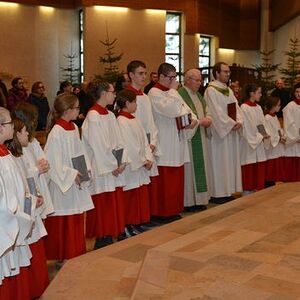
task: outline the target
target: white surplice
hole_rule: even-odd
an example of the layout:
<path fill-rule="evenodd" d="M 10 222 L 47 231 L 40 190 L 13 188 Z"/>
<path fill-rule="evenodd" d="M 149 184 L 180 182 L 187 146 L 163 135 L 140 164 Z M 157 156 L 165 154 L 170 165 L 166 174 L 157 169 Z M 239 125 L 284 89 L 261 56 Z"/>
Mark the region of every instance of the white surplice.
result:
<path fill-rule="evenodd" d="M 299 144 L 300 138 L 300 105 L 295 102 L 296 101 L 292 101 L 287 104 L 283 110 L 284 128 L 284 129 L 287 139 L 285 151 L 285 156 L 290 157 L 300 157 L 300 142 Z"/>
<path fill-rule="evenodd" d="M 123 149 L 122 163 L 128 163 L 128 157 L 126 148 L 124 146 L 119 127 L 113 112 L 108 112 L 108 114 L 101 114 L 94 110 L 90 110 L 87 115 L 82 127 L 82 140 L 88 157 L 91 163 L 93 178 L 90 187 L 90 191 L 92 195 L 107 192 L 115 191 L 116 187 L 120 187 L 125 185 L 125 179 L 123 173 L 116 177 L 111 172 L 118 168 L 117 161 L 112 152 L 115 149 Z"/>
<path fill-rule="evenodd" d="M 276 115 L 275 116 L 269 115 L 271 114 L 266 114 L 265 117 L 265 121 L 266 129 L 270 137 L 265 143 L 264 142 L 267 160 L 274 159 L 285 156 L 285 149 L 284 144 L 280 143 L 280 139 L 279 130 L 283 136 L 283 134 L 284 134 L 279 121 Z"/>
<path fill-rule="evenodd" d="M 208 153 L 208 142 L 206 132 L 204 127 L 199 125 L 200 129 L 202 144 L 203 155 L 205 168 L 205 172 L 207 187 L 207 192 L 197 192 L 196 187 L 195 174 L 193 170 L 193 161 L 192 157 L 193 153 L 191 140 L 195 133 L 198 127 L 194 128 L 192 136 L 188 140 L 188 146 L 191 159 L 191 162 L 184 164 L 184 174 L 185 178 L 184 189 L 184 206 L 188 207 L 196 205 L 207 205 L 209 200 L 211 196 L 211 186 L 210 163 Z M 198 119 L 200 120 L 205 117 L 211 118 L 210 114 L 207 106 L 205 111 L 203 110 L 203 106 L 200 101 L 196 93 L 195 93 L 185 86 L 185 88 L 193 102 L 198 114 Z M 197 153 L 193 154 L 197 156 Z"/>
<path fill-rule="evenodd" d="M 230 103 L 236 103 L 237 118 L 237 122 L 243 123 L 242 113 L 238 105 L 238 103 L 231 89 L 229 89 L 229 96 L 224 95 L 213 87 L 209 87 L 206 89 L 204 97 L 206 101 L 213 120 L 214 120 L 210 130 L 211 135 L 208 142 L 211 165 L 212 177 L 212 197 L 225 197 L 229 196 L 233 193 L 242 191 L 241 172 L 240 156 L 239 137 L 239 131 L 233 131 L 232 129 L 236 123 L 235 121 L 228 116 L 227 109 L 227 105 Z M 222 89 L 227 88 L 226 85 L 216 80 L 210 83 L 210 84 Z"/>
<path fill-rule="evenodd" d="M 129 118 L 120 114 L 117 119 L 120 129 L 125 146 L 128 152 L 128 156 L 130 163 L 126 167 L 124 171 L 124 175 L 126 180 L 126 184 L 123 190 L 126 191 L 132 189 L 137 188 L 145 184 L 150 184 L 149 173 L 144 167 L 146 160 L 153 161 L 153 156 L 150 147 L 148 143 L 146 134 L 142 126 L 137 118 Z"/>
<path fill-rule="evenodd" d="M 87 166 L 90 171 L 91 168 L 80 138 L 78 129 L 76 125 L 74 130 L 66 130 L 58 124 L 55 124 L 48 136 L 44 151 L 51 167 L 49 171 L 50 181 L 49 188 L 55 212 L 50 216 L 62 216 L 67 215 L 80 214 L 86 211 L 94 208 L 88 187 L 89 182 L 82 183 L 80 188 L 75 182 L 75 178 L 79 172 L 72 166 L 72 158 L 84 155 Z"/>
<path fill-rule="evenodd" d="M 266 161 L 266 157 L 262 133 L 259 133 L 257 126 L 262 124 L 267 131 L 265 124 L 265 120 L 263 112 L 261 106 L 256 104 L 255 106 L 249 105 L 244 103 L 240 106 L 243 113 L 243 118 L 244 120 L 242 132 L 242 137 L 240 141 L 240 149 L 241 165 L 245 165 L 254 163 L 259 162 Z"/>
<path fill-rule="evenodd" d="M 158 141 L 161 153 L 157 160 L 158 166 L 179 167 L 185 163 L 190 161 L 190 159 L 187 142 L 187 130 L 182 130 L 178 131 L 175 118 L 192 112 L 190 109 L 176 90 L 172 89 L 164 91 L 154 86 L 149 92 L 148 95 L 152 104 L 154 120 L 158 130 Z"/>

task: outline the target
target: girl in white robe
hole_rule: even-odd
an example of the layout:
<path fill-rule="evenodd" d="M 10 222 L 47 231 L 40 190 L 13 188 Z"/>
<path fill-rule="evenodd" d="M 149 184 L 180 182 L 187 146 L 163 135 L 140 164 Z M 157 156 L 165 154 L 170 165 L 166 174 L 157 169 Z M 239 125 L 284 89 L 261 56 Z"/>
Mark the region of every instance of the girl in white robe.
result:
<path fill-rule="evenodd" d="M 54 106 L 55 111 L 53 115 L 53 120 L 55 124 L 49 133 L 45 147 L 45 153 L 51 167 L 49 171 L 50 179 L 49 188 L 53 202 L 55 213 L 51 215 L 47 218 L 45 223 L 48 235 L 45 239 L 47 259 L 61 260 L 68 259 L 82 254 L 86 252 L 84 228 L 84 212 L 94 208 L 88 188 L 89 181 L 82 181 L 80 176 L 87 175 L 81 173 L 74 167 L 73 163 L 81 163 L 83 168 L 85 162 L 87 170 L 90 170 L 90 165 L 80 138 L 79 132 L 77 126 L 71 121 L 77 118 L 79 111 L 79 102 L 76 96 L 69 94 L 62 94 L 55 99 Z"/>
<path fill-rule="evenodd" d="M 288 103 L 283 110 L 284 130 L 287 138 L 285 152 L 285 164 L 286 168 L 285 175 L 285 181 L 291 182 L 292 181 L 300 181 L 300 83 L 297 83 L 294 87 L 293 92 L 294 100 Z"/>
<path fill-rule="evenodd" d="M 127 90 L 122 90 L 117 96 L 116 101 L 118 109 L 120 110 L 117 119 L 119 124 L 125 147 L 127 149 L 130 162 L 130 164 L 126 166 L 124 173 L 126 180 L 126 184 L 123 188 L 125 192 L 125 223 L 128 225 L 127 228 L 129 232 L 139 232 L 139 227 L 131 226 L 149 222 L 150 218 L 150 207 L 148 191 L 148 185 L 150 182 L 148 171 L 151 169 L 153 160 L 153 155 L 150 148 L 145 131 L 140 123 L 133 115 L 136 110 L 136 96 L 134 92 Z"/>
<path fill-rule="evenodd" d="M 262 95 L 261 88 L 255 85 L 249 85 L 244 89 L 248 100 L 241 105 L 241 109 L 243 113 L 244 120 L 242 137 L 240 141 L 240 152 L 242 172 L 242 182 L 244 194 L 258 190 L 263 189 L 265 184 L 265 168 L 266 156 L 264 146 L 264 140 L 269 138 L 269 134 L 264 136 L 259 130 L 259 128 L 263 128 L 266 130 L 264 114 L 261 107 L 256 103 L 259 102 Z"/>
<path fill-rule="evenodd" d="M 0 271 L 0 296 L 1 300 L 17 299 L 18 300 L 26 300 L 30 299 L 29 280 L 29 275 L 28 266 L 30 265 L 31 253 L 26 240 L 31 230 L 33 222 L 32 218 L 30 214 L 25 213 L 24 209 L 25 199 L 25 188 L 23 180 L 13 157 L 3 143 L 13 138 L 13 123 L 11 119 L 10 114 L 5 108 L 0 108 L 0 215 Z"/>
<path fill-rule="evenodd" d="M 122 142 L 120 130 L 114 114 L 106 109 L 106 105 L 112 105 L 115 97 L 113 85 L 105 82 L 94 81 L 90 87 L 90 93 L 97 99 L 95 105 L 91 107 L 83 124 L 82 129 L 82 138 L 84 146 L 92 167 L 93 179 L 91 183 L 90 190 L 95 209 L 87 212 L 86 221 L 86 236 L 89 238 L 96 237 L 95 249 L 105 246 L 112 243 L 114 238 L 122 239 L 124 236 L 125 225 L 124 216 L 124 194 L 122 188 L 126 183 L 123 174 L 127 160 L 127 153 Z M 116 149 L 123 149 L 121 164 L 118 167 L 118 162 L 113 153 Z"/>
<path fill-rule="evenodd" d="M 278 113 L 280 109 L 280 98 L 271 96 L 266 99 L 266 106 L 265 123 L 267 132 L 270 134 L 270 139 L 267 139 L 264 144 L 267 158 L 266 165 L 266 187 L 274 185 L 276 181 L 284 181 L 285 175 L 284 176 L 285 164 L 285 157 L 284 159 L 285 151 L 285 146 L 286 138 L 283 130 L 277 117 L 276 113 Z"/>

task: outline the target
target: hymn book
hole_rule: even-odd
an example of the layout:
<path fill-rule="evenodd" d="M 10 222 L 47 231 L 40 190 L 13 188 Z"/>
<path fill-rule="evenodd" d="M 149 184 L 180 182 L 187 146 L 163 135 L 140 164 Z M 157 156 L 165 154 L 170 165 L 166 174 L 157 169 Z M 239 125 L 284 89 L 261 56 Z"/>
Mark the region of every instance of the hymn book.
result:
<path fill-rule="evenodd" d="M 121 166 L 122 162 L 123 154 L 124 149 L 122 148 L 118 149 L 114 149 L 113 148 L 112 153 L 115 157 L 117 161 L 118 167 Z"/>
<path fill-rule="evenodd" d="M 184 129 L 185 128 L 189 125 L 191 124 L 192 117 L 191 113 L 187 114 L 186 114 L 175 118 L 176 122 L 177 129 L 180 130 Z"/>
<path fill-rule="evenodd" d="M 30 196 L 29 195 L 25 195 L 24 204 L 24 213 L 30 216 L 31 216 L 32 206 L 32 200 Z"/>
<path fill-rule="evenodd" d="M 235 102 L 227 104 L 227 112 L 229 117 L 235 121 L 236 121 L 237 118 L 236 103 Z"/>
<path fill-rule="evenodd" d="M 30 193 L 32 195 L 37 197 L 38 195 L 38 194 L 35 181 L 34 178 L 35 177 L 29 177 L 28 179 L 27 177 L 27 182 Z"/>
<path fill-rule="evenodd" d="M 257 124 L 257 129 L 260 134 L 265 138 L 269 136 L 267 133 L 263 124 L 259 124 L 258 126 Z"/>
<path fill-rule="evenodd" d="M 86 161 L 84 155 L 80 155 L 80 156 L 72 158 L 72 162 L 74 169 L 76 169 L 80 174 L 80 180 L 81 182 L 88 181 L 90 180 L 89 171 L 88 172 Z"/>

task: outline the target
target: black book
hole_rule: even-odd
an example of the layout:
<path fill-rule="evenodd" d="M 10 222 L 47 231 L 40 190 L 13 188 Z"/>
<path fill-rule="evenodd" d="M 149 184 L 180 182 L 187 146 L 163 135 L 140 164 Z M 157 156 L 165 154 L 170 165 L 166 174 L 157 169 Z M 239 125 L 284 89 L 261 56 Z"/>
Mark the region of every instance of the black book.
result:
<path fill-rule="evenodd" d="M 112 153 L 115 157 L 117 161 L 118 167 L 122 164 L 122 160 L 123 154 L 124 149 L 122 148 L 118 149 L 114 149 L 113 148 Z"/>
<path fill-rule="evenodd" d="M 84 155 L 80 155 L 80 156 L 72 158 L 72 162 L 74 169 L 76 169 L 80 174 L 81 172 L 80 178 L 81 182 L 88 181 L 90 180 L 89 172 L 88 171 L 85 158 Z"/>
<path fill-rule="evenodd" d="M 37 197 L 38 195 L 36 185 L 34 178 L 35 177 L 31 177 L 27 178 L 27 183 L 29 188 L 30 194 Z"/>
<path fill-rule="evenodd" d="M 32 201 L 31 197 L 25 197 L 24 202 L 24 213 L 30 216 L 31 216 L 32 206 Z"/>
<path fill-rule="evenodd" d="M 268 135 L 263 124 L 258 124 L 260 125 L 257 125 L 258 132 L 265 138 L 266 137 L 268 137 Z"/>

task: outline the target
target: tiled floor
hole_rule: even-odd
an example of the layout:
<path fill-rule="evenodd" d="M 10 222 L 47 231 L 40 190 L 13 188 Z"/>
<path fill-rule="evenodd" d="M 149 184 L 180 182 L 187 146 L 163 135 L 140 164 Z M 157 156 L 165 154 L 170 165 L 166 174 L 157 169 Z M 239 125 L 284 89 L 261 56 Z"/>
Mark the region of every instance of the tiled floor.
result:
<path fill-rule="evenodd" d="M 275 300 L 285 300 L 300 299 L 300 182 L 291 184 L 282 184 L 197 214 L 194 214 L 183 219 L 110 246 L 68 261 L 56 276 L 45 293 L 42 299 L 89 299 L 104 299 L 165 300 L 169 299 L 212 300 L 228 299 L 233 300 L 254 300 L 258 299 Z"/>

